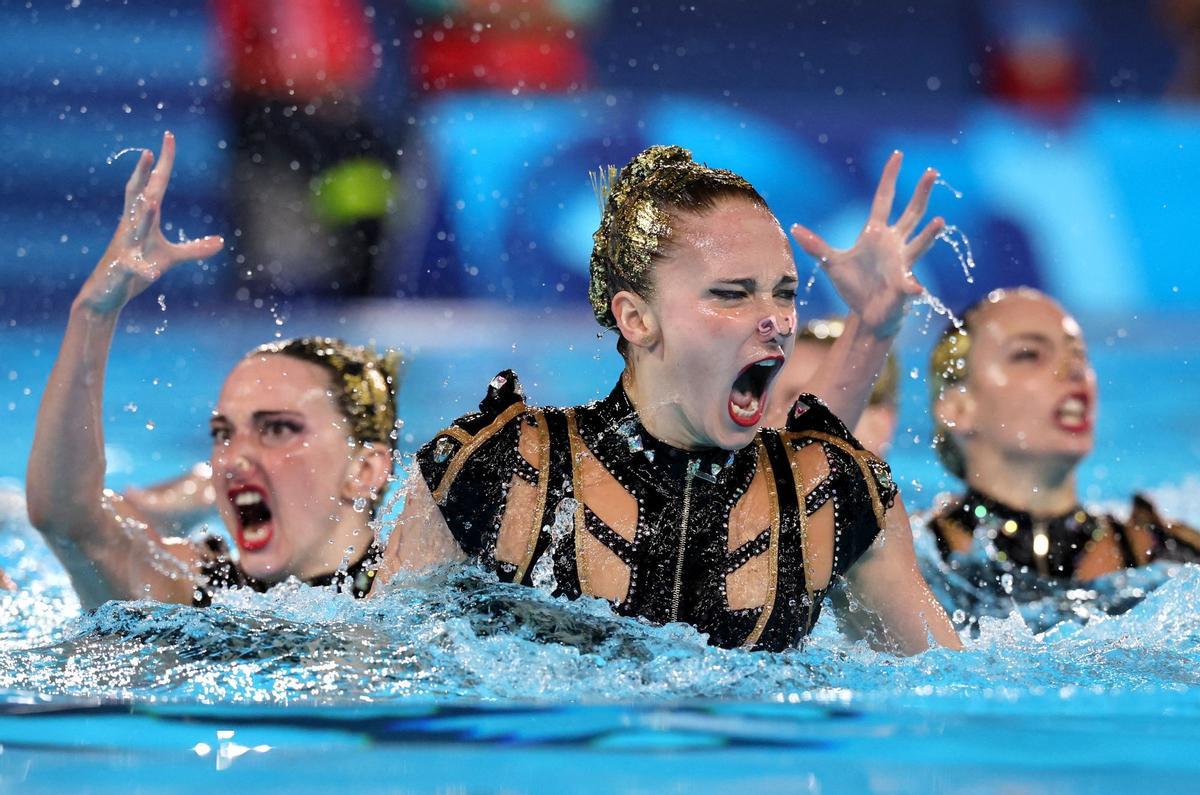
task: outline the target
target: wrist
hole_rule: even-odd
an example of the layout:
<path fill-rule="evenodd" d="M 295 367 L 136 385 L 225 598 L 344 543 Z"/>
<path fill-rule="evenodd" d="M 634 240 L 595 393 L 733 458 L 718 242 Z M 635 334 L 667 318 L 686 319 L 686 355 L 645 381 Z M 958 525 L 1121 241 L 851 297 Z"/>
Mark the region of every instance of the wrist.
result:
<path fill-rule="evenodd" d="M 888 318 L 881 322 L 872 324 L 867 322 L 861 315 L 852 312 L 847 318 L 843 335 L 865 342 L 873 342 L 884 343 L 890 346 L 899 333 L 903 325 L 904 315 L 894 318 Z"/>
<path fill-rule="evenodd" d="M 71 305 L 69 319 L 90 324 L 105 325 L 115 325 L 120 312 L 123 307 L 123 303 L 115 303 L 111 300 L 97 300 L 80 292 Z"/>

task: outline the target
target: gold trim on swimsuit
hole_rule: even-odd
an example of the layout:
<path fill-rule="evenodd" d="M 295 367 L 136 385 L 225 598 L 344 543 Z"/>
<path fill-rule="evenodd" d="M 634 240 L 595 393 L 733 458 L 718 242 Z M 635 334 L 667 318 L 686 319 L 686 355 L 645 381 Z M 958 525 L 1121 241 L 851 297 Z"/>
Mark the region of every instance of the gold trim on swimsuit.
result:
<path fill-rule="evenodd" d="M 503 411 L 486 427 L 472 436 L 467 436 L 466 432 L 456 425 L 440 433 L 435 438 L 448 436 L 462 443 L 465 435 L 469 440 L 454 456 L 446 472 L 433 495 L 435 501 L 438 505 L 443 506 L 450 488 L 460 471 L 475 451 L 485 443 L 515 417 L 527 411 L 524 401 L 513 404 Z"/>
<path fill-rule="evenodd" d="M 776 599 L 778 580 L 778 562 L 780 531 L 780 507 L 777 486 L 765 445 L 760 434 L 756 438 L 758 460 L 764 468 L 763 472 L 770 501 L 771 517 L 771 531 L 768 551 L 769 585 L 763 608 L 754 627 L 743 643 L 743 648 L 749 650 L 757 644 L 772 614 Z M 804 536 L 804 525 L 802 520 L 802 544 Z M 800 512 L 803 517 L 803 506 Z M 807 565 L 807 559 L 803 562 Z"/>
<path fill-rule="evenodd" d="M 547 499 L 550 474 L 549 432 L 544 412 L 534 410 L 533 415 L 537 433 L 538 475 L 538 500 L 531 519 L 531 526 L 525 552 L 514 579 L 517 584 L 522 583 L 534 555 L 542 524 Z"/>
<path fill-rule="evenodd" d="M 860 469 L 867 487 L 878 526 L 883 529 L 885 522 L 885 510 L 880 497 L 875 477 L 869 466 L 868 461 L 882 461 L 878 457 L 868 451 L 856 449 L 846 441 L 825 432 L 807 430 L 784 432 L 780 434 L 788 441 L 801 438 L 810 438 L 837 447 L 850 456 Z"/>
<path fill-rule="evenodd" d="M 789 462 L 798 506 L 798 517 L 803 570 L 805 575 L 805 590 L 810 599 L 808 614 L 806 621 L 806 634 L 812 630 L 813 616 L 817 603 L 816 591 L 812 587 L 812 575 L 810 564 L 808 537 L 807 493 L 804 492 L 804 480 L 799 461 L 799 451 L 785 441 L 784 450 Z"/>

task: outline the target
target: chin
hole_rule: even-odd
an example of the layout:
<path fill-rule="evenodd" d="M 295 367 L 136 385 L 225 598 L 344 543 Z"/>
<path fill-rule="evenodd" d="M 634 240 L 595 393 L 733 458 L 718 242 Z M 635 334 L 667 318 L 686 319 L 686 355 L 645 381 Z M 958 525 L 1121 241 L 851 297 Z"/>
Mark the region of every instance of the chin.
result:
<path fill-rule="evenodd" d="M 714 446 L 727 451 L 737 451 L 752 443 L 762 423 L 748 427 L 733 426 L 730 422 L 731 427 L 722 427 L 713 438 Z"/>
<path fill-rule="evenodd" d="M 285 578 L 287 574 L 284 570 L 284 563 L 273 550 L 265 550 L 250 552 L 239 549 L 239 567 L 248 577 L 265 582 L 276 582 Z"/>

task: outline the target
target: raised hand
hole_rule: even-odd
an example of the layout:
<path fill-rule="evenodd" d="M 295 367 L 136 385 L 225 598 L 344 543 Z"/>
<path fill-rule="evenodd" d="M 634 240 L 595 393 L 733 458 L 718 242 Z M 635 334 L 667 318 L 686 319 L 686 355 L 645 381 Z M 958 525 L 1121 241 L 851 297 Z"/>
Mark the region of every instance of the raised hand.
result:
<path fill-rule="evenodd" d="M 178 263 L 212 256 L 223 248 L 224 240 L 217 235 L 179 243 L 171 243 L 164 236 L 160 226 L 162 201 L 170 178 L 175 152 L 175 137 L 169 132 L 164 134 L 160 160 L 152 170 L 154 159 L 151 151 L 143 150 L 125 189 L 124 211 L 113 237 L 99 263 L 80 291 L 75 303 L 99 314 L 114 314 L 168 270 Z"/>
<path fill-rule="evenodd" d="M 923 174 L 905 210 L 895 224 L 889 224 L 902 154 L 896 150 L 885 166 L 875 194 L 866 224 L 852 248 L 836 251 L 818 235 L 800 224 L 792 225 L 792 235 L 803 250 L 818 260 L 852 313 L 857 314 L 868 329 L 878 336 L 893 336 L 900 328 L 910 299 L 924 290 L 912 272 L 914 263 L 928 251 L 946 224 L 941 217 L 935 217 L 918 233 L 913 235 L 926 210 L 937 172 L 930 168 Z"/>

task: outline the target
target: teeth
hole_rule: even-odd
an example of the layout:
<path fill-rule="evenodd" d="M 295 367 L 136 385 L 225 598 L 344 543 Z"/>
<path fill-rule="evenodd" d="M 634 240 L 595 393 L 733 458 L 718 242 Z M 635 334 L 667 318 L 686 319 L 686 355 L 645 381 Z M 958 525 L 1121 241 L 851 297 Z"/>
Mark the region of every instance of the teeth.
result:
<path fill-rule="evenodd" d="M 259 504 L 262 502 L 262 495 L 254 491 L 245 491 L 237 494 L 234 498 L 234 504 L 240 506 L 245 506 Z"/>
<path fill-rule="evenodd" d="M 256 543 L 266 539 L 269 533 L 269 528 L 265 525 L 242 528 L 242 536 L 244 541 L 252 543 Z"/>
<path fill-rule="evenodd" d="M 747 407 L 743 408 L 731 402 L 730 405 L 731 409 L 735 415 L 747 419 L 751 418 L 757 413 L 759 405 L 759 401 L 757 397 L 753 397 Z"/>
<path fill-rule="evenodd" d="M 1060 415 L 1075 417 L 1083 417 L 1086 412 L 1086 404 L 1081 400 L 1077 398 L 1069 398 L 1060 405 L 1059 412 Z"/>
<path fill-rule="evenodd" d="M 756 366 L 765 367 L 775 367 L 778 363 L 778 359 L 766 359 L 755 363 Z"/>

